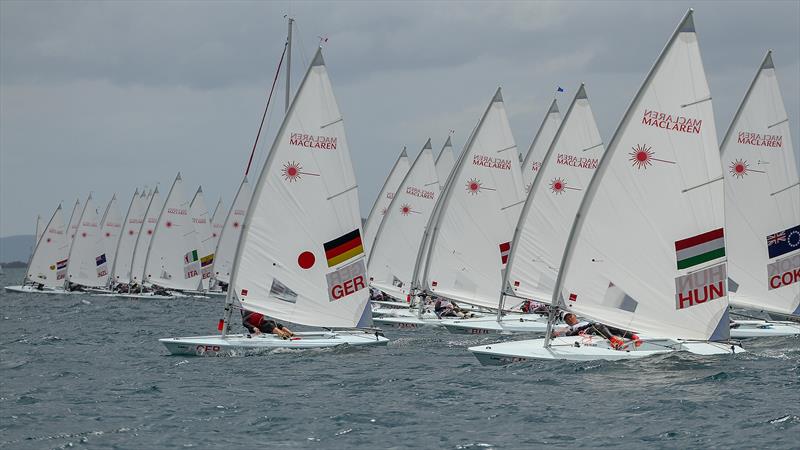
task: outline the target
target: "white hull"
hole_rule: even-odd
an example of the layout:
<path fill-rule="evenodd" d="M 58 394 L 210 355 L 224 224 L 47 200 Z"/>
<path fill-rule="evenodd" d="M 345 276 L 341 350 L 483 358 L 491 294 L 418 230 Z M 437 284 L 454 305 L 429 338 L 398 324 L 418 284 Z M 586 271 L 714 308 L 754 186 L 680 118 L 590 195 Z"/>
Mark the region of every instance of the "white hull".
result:
<path fill-rule="evenodd" d="M 416 317 L 417 313 L 416 310 L 395 308 L 377 308 L 372 310 L 373 317 Z"/>
<path fill-rule="evenodd" d="M 635 359 L 677 351 L 687 351 L 695 354 L 709 355 L 745 353 L 741 347 L 720 343 L 701 342 L 683 343 L 668 339 L 651 339 L 643 340 L 642 345 L 637 347 L 630 342 L 622 351 L 611 348 L 607 340 L 596 336 L 587 337 L 581 336 L 559 337 L 552 339 L 550 347 L 544 347 L 544 339 L 516 341 L 477 346 L 467 349 L 484 365 L 499 365 L 532 360 L 559 360 L 582 361 Z"/>
<path fill-rule="evenodd" d="M 379 308 L 390 309 L 409 309 L 410 304 L 406 302 L 389 301 L 381 300 L 372 300 L 371 303 Z"/>
<path fill-rule="evenodd" d="M 434 318 L 428 318 L 424 317 L 421 319 L 414 315 L 413 316 L 381 317 L 374 317 L 373 322 L 376 326 L 380 326 L 382 328 L 405 329 L 415 329 L 429 327 L 438 327 L 441 325 L 442 319 Z"/>
<path fill-rule="evenodd" d="M 165 299 L 188 298 L 198 299 L 199 298 L 208 298 L 207 296 L 201 295 L 189 295 L 179 292 L 171 291 L 171 295 L 157 295 L 151 292 L 139 293 L 109 293 L 95 294 L 96 296 L 113 297 L 133 299 L 139 299 L 152 300 Z"/>
<path fill-rule="evenodd" d="M 219 356 L 266 351 L 274 349 L 307 349 L 337 347 L 343 345 L 357 346 L 372 345 L 384 345 L 388 344 L 388 339 L 376 332 L 368 330 L 337 330 L 335 331 L 309 332 L 297 332 L 292 339 L 284 339 L 272 334 L 250 335 L 228 335 L 224 337 L 220 335 L 171 338 L 158 339 L 172 355 L 199 356 Z"/>
<path fill-rule="evenodd" d="M 54 289 L 56 288 L 45 288 L 41 290 L 37 289 L 33 286 L 29 285 L 20 286 L 19 284 L 15 286 L 5 286 L 4 289 L 9 292 L 26 293 L 38 294 L 59 295 L 64 295 L 83 294 L 86 292 L 74 291 L 67 291 L 62 288 Z"/>
<path fill-rule="evenodd" d="M 742 338 L 767 337 L 796 336 L 800 334 L 800 323 L 777 321 L 747 320 L 733 320 L 730 332 L 731 338 L 741 339 Z"/>
<path fill-rule="evenodd" d="M 500 334 L 523 333 L 545 333 L 547 329 L 547 318 L 531 314 L 527 316 L 519 315 L 517 316 L 506 316 L 499 322 L 494 318 L 487 317 L 467 319 L 449 320 L 442 321 L 441 325 L 445 327 L 448 331 L 454 334 Z"/>

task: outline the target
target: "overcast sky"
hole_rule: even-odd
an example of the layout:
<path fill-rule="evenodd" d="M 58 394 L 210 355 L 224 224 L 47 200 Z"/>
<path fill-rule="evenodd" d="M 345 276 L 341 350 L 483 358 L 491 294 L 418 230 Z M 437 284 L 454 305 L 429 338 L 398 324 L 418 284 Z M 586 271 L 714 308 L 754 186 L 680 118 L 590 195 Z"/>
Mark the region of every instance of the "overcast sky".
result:
<path fill-rule="evenodd" d="M 188 185 L 202 184 L 211 209 L 221 195 L 229 206 L 242 175 L 286 35 L 285 13 L 297 18 L 293 74 L 295 87 L 322 35 L 328 37 L 324 53 L 345 124 L 359 186 L 362 215 L 366 216 L 390 167 L 405 144 L 413 157 L 430 135 L 437 151 L 452 128 L 454 144 L 459 150 L 497 86 L 501 86 L 519 150 L 526 151 L 559 84 L 567 90 L 558 98 L 564 112 L 579 82 L 584 82 L 604 140 L 608 140 L 635 92 L 686 9 L 692 6 L 714 105 L 720 140 L 767 49 L 772 49 L 796 145 L 800 142 L 800 1 L 777 2 L 543 2 L 314 2 L 20 2 L 1 0 L 0 5 L 0 236 L 32 234 L 36 214 L 48 218 L 61 200 L 68 212 L 77 197 L 84 199 L 91 190 L 103 205 L 116 191 L 123 215 L 135 187 L 159 183 L 166 190 L 179 170 Z M 280 89 L 256 161 L 259 169 L 283 112 L 283 93 Z"/>

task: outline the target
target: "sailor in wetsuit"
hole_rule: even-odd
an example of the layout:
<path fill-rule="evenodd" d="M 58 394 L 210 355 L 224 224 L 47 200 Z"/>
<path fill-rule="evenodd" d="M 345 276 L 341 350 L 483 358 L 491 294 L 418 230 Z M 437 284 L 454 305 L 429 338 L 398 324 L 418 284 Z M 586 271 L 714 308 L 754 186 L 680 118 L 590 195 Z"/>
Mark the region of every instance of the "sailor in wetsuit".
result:
<path fill-rule="evenodd" d="M 287 339 L 293 336 L 293 332 L 281 324 L 274 321 L 259 313 L 242 310 L 242 317 L 243 325 L 250 332 L 257 335 L 264 333 L 269 334 L 274 334 L 284 339 Z"/>
<path fill-rule="evenodd" d="M 575 314 L 571 313 L 567 313 L 562 317 L 567 326 L 553 331 L 553 337 L 561 335 L 567 336 L 590 335 L 600 336 L 608 340 L 612 348 L 617 349 L 623 349 L 625 344 L 625 339 L 631 339 L 637 347 L 642 344 L 637 335 L 631 332 L 608 326 L 595 322 L 586 322 L 588 321 L 579 322 Z"/>

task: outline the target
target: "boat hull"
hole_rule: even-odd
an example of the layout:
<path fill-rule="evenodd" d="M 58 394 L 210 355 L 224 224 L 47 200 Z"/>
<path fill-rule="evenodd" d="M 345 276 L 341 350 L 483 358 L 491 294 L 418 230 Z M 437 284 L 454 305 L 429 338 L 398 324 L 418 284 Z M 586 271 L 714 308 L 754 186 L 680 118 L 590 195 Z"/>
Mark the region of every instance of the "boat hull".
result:
<path fill-rule="evenodd" d="M 800 323 L 781 321 L 743 320 L 734 320 L 730 332 L 731 338 L 742 339 L 740 338 L 772 337 L 793 336 L 800 335 Z"/>
<path fill-rule="evenodd" d="M 440 324 L 453 334 L 501 334 L 524 333 L 545 333 L 547 329 L 547 319 L 533 316 L 529 318 L 522 316 L 518 317 L 505 317 L 499 322 L 493 318 L 478 318 L 458 320 L 445 320 Z"/>
<path fill-rule="evenodd" d="M 396 316 L 394 317 L 373 317 L 373 323 L 377 326 L 384 328 L 401 329 L 410 330 L 422 328 L 433 328 L 441 326 L 442 319 L 432 318 L 423 318 L 421 319 L 416 316 Z"/>
<path fill-rule="evenodd" d="M 471 347 L 467 349 L 484 365 L 500 365 L 535 360 L 567 360 L 572 361 L 617 360 L 636 359 L 678 351 L 685 351 L 701 355 L 709 355 L 745 353 L 741 347 L 721 343 L 699 342 L 684 343 L 668 339 L 643 339 L 639 348 L 629 342 L 623 350 L 614 350 L 606 339 L 595 337 L 575 336 L 573 337 L 559 337 L 552 339 L 550 348 L 544 346 L 545 339 L 539 339 L 507 342 Z"/>
<path fill-rule="evenodd" d="M 5 286 L 4 289 L 9 292 L 24 293 L 38 294 L 55 295 L 64 295 L 85 294 L 85 292 L 77 291 L 67 291 L 63 289 L 58 289 L 46 288 L 42 290 L 37 289 L 30 285 L 25 285 L 23 286 L 18 285 L 14 286 Z"/>
<path fill-rule="evenodd" d="M 276 349 L 307 349 L 337 347 L 344 345 L 355 346 L 378 345 L 386 345 L 389 341 L 379 333 L 363 330 L 348 330 L 344 331 L 306 332 L 295 333 L 295 337 L 286 340 L 272 334 L 250 335 L 228 335 L 224 337 L 220 335 L 190 337 L 164 338 L 159 340 L 172 355 L 197 356 L 222 356 L 240 354 L 254 353 Z"/>

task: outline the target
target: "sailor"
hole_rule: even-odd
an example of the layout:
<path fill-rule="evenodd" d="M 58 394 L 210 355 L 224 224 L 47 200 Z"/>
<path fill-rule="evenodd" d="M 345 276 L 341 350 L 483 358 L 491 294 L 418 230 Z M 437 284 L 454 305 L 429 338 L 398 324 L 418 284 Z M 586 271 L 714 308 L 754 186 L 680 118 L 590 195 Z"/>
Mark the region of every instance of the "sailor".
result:
<path fill-rule="evenodd" d="M 567 326 L 553 331 L 553 337 L 561 335 L 567 336 L 590 335 L 595 335 L 600 336 L 608 340 L 612 348 L 617 349 L 623 349 L 625 345 L 625 339 L 631 339 L 637 347 L 641 345 L 641 341 L 637 335 L 631 332 L 608 326 L 595 322 L 589 322 L 585 321 L 579 322 L 576 315 L 572 313 L 567 313 L 562 317 Z"/>
<path fill-rule="evenodd" d="M 274 334 L 284 339 L 287 339 L 293 336 L 293 332 L 281 324 L 277 323 L 273 320 L 268 318 L 262 314 L 250 311 L 242 310 L 242 319 L 244 327 L 250 332 L 257 335 L 264 333 L 269 334 Z"/>
<path fill-rule="evenodd" d="M 530 314 L 534 313 L 539 314 L 548 314 L 548 309 L 546 305 L 542 303 L 530 300 L 525 300 L 522 304 L 520 308 L 522 313 L 526 314 Z"/>

